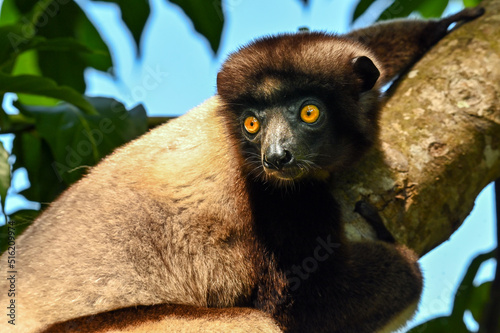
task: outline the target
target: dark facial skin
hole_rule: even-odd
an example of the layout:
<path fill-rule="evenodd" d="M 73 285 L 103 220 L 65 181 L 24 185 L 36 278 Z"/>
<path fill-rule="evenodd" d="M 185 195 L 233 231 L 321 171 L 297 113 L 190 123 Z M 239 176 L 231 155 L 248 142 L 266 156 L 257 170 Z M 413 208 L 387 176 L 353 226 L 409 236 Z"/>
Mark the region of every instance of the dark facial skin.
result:
<path fill-rule="evenodd" d="M 329 151 L 335 142 L 333 126 L 329 118 L 326 105 L 317 98 L 311 97 L 307 97 L 294 100 L 288 104 L 262 108 L 252 108 L 244 112 L 242 118 L 242 132 L 245 139 L 249 141 L 249 148 L 260 157 L 261 167 L 267 177 L 283 181 L 294 181 L 313 175 L 321 177 L 322 170 L 329 166 L 324 163 L 328 162 Z M 250 131 L 245 128 L 245 120 L 249 117 L 255 117 L 258 128 L 256 132 Z M 305 119 L 300 118 L 303 110 Z"/>

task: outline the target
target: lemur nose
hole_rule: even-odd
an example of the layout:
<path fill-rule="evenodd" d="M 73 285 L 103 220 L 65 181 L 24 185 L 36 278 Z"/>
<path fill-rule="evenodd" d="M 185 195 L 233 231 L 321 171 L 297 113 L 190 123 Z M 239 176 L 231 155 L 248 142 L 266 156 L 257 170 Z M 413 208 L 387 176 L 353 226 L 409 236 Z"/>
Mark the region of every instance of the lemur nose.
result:
<path fill-rule="evenodd" d="M 270 146 L 264 154 L 263 163 L 266 168 L 280 170 L 287 166 L 291 164 L 293 160 L 293 155 L 289 151 L 278 146 Z"/>

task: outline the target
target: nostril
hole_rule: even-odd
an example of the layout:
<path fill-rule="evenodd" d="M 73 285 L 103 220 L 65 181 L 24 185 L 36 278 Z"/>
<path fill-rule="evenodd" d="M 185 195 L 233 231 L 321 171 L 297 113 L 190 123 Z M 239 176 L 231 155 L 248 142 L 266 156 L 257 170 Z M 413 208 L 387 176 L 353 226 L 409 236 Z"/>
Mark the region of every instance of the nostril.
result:
<path fill-rule="evenodd" d="M 267 168 L 272 169 L 270 168 L 275 168 L 274 165 L 271 165 L 273 164 L 269 162 L 268 159 L 267 155 L 264 155 L 263 161 L 263 165 Z"/>
<path fill-rule="evenodd" d="M 282 149 L 278 149 L 280 150 L 272 150 L 265 154 L 263 159 L 263 163 L 266 168 L 275 169 L 279 170 L 286 166 L 288 164 L 293 160 L 293 155 L 288 150 Z"/>
<path fill-rule="evenodd" d="M 292 155 L 288 150 L 284 150 L 284 154 L 281 160 L 281 163 L 283 166 L 289 163 L 292 159 Z"/>

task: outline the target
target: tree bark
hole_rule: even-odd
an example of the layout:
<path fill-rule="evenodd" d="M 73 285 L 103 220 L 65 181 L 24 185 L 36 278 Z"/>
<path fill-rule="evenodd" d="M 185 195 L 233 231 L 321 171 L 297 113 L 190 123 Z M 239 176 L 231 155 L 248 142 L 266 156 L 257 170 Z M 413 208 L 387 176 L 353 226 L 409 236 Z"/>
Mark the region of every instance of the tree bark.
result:
<path fill-rule="evenodd" d="M 341 203 L 348 234 L 352 237 L 373 237 L 371 230 L 359 215 L 353 211 L 355 203 L 362 199 L 377 207 L 386 226 L 398 241 L 406 244 L 421 256 L 449 238 L 472 210 L 475 198 L 486 185 L 500 177 L 500 0 L 482 1 L 486 12 L 483 16 L 458 28 L 443 39 L 414 66 L 399 84 L 382 110 L 380 146 L 364 159 L 347 175 L 340 175 L 334 179 L 334 194 Z"/>

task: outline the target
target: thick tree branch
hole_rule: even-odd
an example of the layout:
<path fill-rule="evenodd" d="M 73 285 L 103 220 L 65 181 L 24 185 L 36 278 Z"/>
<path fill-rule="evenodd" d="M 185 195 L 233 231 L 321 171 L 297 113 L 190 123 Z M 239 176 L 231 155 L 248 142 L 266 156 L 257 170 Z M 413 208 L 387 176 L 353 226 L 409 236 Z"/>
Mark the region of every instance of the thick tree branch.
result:
<path fill-rule="evenodd" d="M 439 43 L 407 74 L 383 109 L 381 124 L 381 148 L 365 158 L 349 175 L 335 178 L 335 195 L 341 203 L 349 234 L 354 237 L 371 237 L 371 231 L 359 215 L 353 212 L 356 201 L 363 199 L 377 207 L 385 224 L 398 241 L 405 243 L 422 255 L 449 238 L 472 210 L 476 196 L 489 183 L 500 177 L 500 43 L 500 0 L 482 2 L 486 10 L 485 15 L 474 21 L 466 24 L 450 34 Z"/>

